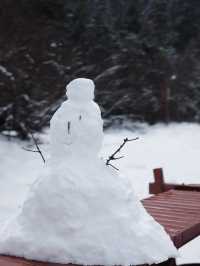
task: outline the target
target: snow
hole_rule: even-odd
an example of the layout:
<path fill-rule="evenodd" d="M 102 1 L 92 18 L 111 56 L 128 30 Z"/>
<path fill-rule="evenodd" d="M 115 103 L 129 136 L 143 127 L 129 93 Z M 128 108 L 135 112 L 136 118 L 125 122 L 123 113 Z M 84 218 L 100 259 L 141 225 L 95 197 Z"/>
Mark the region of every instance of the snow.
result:
<path fill-rule="evenodd" d="M 94 84 L 91 80 L 79 78 L 69 83 L 67 87 L 67 92 L 68 100 L 62 104 L 62 105 L 56 112 L 51 120 L 51 126 L 50 135 L 51 137 L 52 163 L 56 165 L 62 161 L 68 160 L 73 166 L 78 160 L 80 165 L 83 158 L 83 163 L 89 164 L 93 157 L 97 157 L 102 144 L 103 132 L 103 123 L 98 105 L 93 101 L 94 95 Z M 81 83 L 81 87 L 79 83 Z"/>
<path fill-rule="evenodd" d="M 0 254 L 19 256 L 34 260 L 85 265 L 131 265 L 159 263 L 173 257 L 177 257 L 178 253 L 169 236 L 161 225 L 156 222 L 147 212 L 135 195 L 130 180 L 119 175 L 117 171 L 105 164 L 103 160 L 98 157 L 103 139 L 103 123 L 99 106 L 94 101 L 94 84 L 92 80 L 81 78 L 71 81 L 67 86 L 67 92 L 68 100 L 62 104 L 53 116 L 50 123 L 50 158 L 41 172 L 39 177 L 32 185 L 21 208 L 4 223 L 0 231 Z"/>
<path fill-rule="evenodd" d="M 119 70 L 123 69 L 123 66 L 121 65 L 116 65 L 107 69 L 102 73 L 97 76 L 96 75 L 95 81 L 96 81 L 103 78 L 107 77 L 114 74 Z"/>
<path fill-rule="evenodd" d="M 50 45 L 50 47 L 55 48 L 57 47 L 57 43 L 55 42 L 51 42 Z"/>
<path fill-rule="evenodd" d="M 139 135 L 140 139 L 138 141 L 132 142 L 125 146 L 122 153 L 126 157 L 114 163 L 126 177 L 132 180 L 132 184 L 137 195 L 141 198 L 148 196 L 148 184 L 152 179 L 152 168 L 163 166 L 167 181 L 176 181 L 182 183 L 199 183 L 200 169 L 198 165 L 198 160 L 200 153 L 200 145 L 199 141 L 200 125 L 183 123 L 184 124 L 171 124 L 167 126 L 161 125 L 154 126 L 140 125 L 133 130 L 121 129 L 113 129 L 106 132 L 104 142 L 102 153 L 103 157 L 107 159 L 107 155 L 112 153 L 119 145 L 125 137 L 133 138 Z M 0 153 L 1 163 L 0 168 L 1 172 L 0 183 L 0 222 L 3 224 L 6 219 L 16 213 L 26 197 L 30 186 L 41 174 L 43 167 L 43 163 L 38 154 L 26 152 L 21 148 L 29 144 L 21 141 L 9 142 L 5 138 L 0 138 Z M 200 262 L 199 248 L 200 238 L 197 238 L 179 250 L 181 255 L 177 263 Z M 46 158 L 49 153 L 49 131 L 40 136 L 44 143 L 41 148 Z"/>
<path fill-rule="evenodd" d="M 172 75 L 171 78 L 171 80 L 176 80 L 177 76 L 176 75 Z"/>
<path fill-rule="evenodd" d="M 0 66 L 0 72 L 11 79 L 12 80 L 14 80 L 15 79 L 12 73 L 7 70 L 6 67 L 5 67 L 1 65 Z"/>

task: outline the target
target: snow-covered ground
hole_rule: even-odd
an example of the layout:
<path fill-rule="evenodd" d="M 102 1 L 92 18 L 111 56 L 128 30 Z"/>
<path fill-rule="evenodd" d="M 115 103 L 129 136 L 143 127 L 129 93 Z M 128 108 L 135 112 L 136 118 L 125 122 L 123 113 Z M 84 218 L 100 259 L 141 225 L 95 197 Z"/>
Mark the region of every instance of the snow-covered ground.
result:
<path fill-rule="evenodd" d="M 101 156 L 106 159 L 122 142 L 124 137 L 133 138 L 138 136 L 139 140 L 128 143 L 120 153 L 126 157 L 118 161 L 115 161 L 115 164 L 125 176 L 132 179 L 136 194 L 141 198 L 148 196 L 148 184 L 152 179 L 152 169 L 156 167 L 163 167 L 167 182 L 168 181 L 183 183 L 200 183 L 200 168 L 198 163 L 200 156 L 200 144 L 199 140 L 200 134 L 200 126 L 195 124 L 181 123 L 183 124 L 171 124 L 167 126 L 163 125 L 149 126 L 142 124 L 131 126 L 130 124 L 128 129 L 111 129 L 106 132 Z M 30 186 L 39 175 L 44 164 L 38 154 L 25 151 L 23 148 L 29 144 L 28 142 L 16 141 L 9 142 L 4 138 L 0 136 L 0 224 L 1 224 L 20 207 Z M 181 256 L 178 260 L 178 263 L 196 262 L 200 263 L 200 254 L 199 250 L 200 242 L 200 238 L 198 238 L 186 245 L 180 250 Z M 40 146 L 46 158 L 49 152 L 49 136 L 48 131 L 40 136 L 43 142 Z"/>

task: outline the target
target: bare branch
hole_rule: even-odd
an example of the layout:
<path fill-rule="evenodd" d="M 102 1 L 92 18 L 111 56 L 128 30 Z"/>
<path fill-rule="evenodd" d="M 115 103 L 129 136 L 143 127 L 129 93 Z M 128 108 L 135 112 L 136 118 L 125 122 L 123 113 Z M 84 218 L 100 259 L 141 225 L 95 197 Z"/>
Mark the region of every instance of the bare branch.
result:
<path fill-rule="evenodd" d="M 119 156 L 121 157 L 114 157 L 113 160 L 118 160 L 124 158 L 124 156 Z"/>
<path fill-rule="evenodd" d="M 45 159 L 42 153 L 42 151 L 41 151 L 36 139 L 35 138 L 32 132 L 30 132 L 32 138 L 38 153 L 39 153 L 44 163 L 45 163 Z"/>
<path fill-rule="evenodd" d="M 36 150 L 32 150 L 28 148 L 22 147 L 23 149 L 30 152 L 39 153 L 44 163 L 45 163 L 45 159 L 39 146 L 36 139 L 35 138 L 32 132 L 31 131 L 26 129 L 29 134 L 30 134 L 36 148 Z"/>
<path fill-rule="evenodd" d="M 69 120 L 67 124 L 68 132 L 68 136 L 70 134 L 71 124 L 71 122 Z"/>
<path fill-rule="evenodd" d="M 22 148 L 23 150 L 31 152 L 37 152 L 35 153 L 39 152 L 37 150 L 33 150 L 23 147 Z"/>
<path fill-rule="evenodd" d="M 113 165 L 109 163 L 107 164 L 105 164 L 111 166 L 112 167 L 116 170 L 119 171 L 119 169 Z"/>
<path fill-rule="evenodd" d="M 140 138 L 137 137 L 132 139 L 125 138 L 123 141 L 123 142 L 112 155 L 109 156 L 106 162 L 106 165 L 110 165 L 110 166 L 117 170 L 120 170 L 111 164 L 110 163 L 110 161 L 115 160 L 117 160 L 122 158 L 125 156 L 122 156 L 116 157 L 116 153 L 117 154 L 120 152 L 127 142 L 134 141 Z"/>

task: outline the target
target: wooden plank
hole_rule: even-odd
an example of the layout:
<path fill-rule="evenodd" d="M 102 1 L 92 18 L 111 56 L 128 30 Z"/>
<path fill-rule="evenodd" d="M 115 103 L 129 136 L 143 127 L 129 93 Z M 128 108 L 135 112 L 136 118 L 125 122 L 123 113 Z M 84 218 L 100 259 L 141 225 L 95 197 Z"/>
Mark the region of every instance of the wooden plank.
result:
<path fill-rule="evenodd" d="M 40 262 L 28 260 L 21 258 L 10 256 L 1 256 L 0 254 L 0 266 L 76 266 L 78 265 L 70 264 L 60 264 L 56 263 Z"/>
<path fill-rule="evenodd" d="M 182 246 L 200 234 L 200 192 L 189 191 L 171 190 L 170 191 L 164 192 L 143 200 L 142 202 L 147 211 L 154 217 L 156 221 L 163 225 L 165 229 L 169 234 L 174 243 L 178 248 Z M 189 217 L 188 218 L 187 211 L 191 212 Z"/>

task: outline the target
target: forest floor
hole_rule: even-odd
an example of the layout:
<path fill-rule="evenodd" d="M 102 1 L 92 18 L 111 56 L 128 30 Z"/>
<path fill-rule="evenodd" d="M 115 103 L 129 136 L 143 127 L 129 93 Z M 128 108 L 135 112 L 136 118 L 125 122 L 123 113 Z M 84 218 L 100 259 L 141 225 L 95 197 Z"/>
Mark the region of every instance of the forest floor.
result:
<path fill-rule="evenodd" d="M 149 126 L 145 124 L 128 124 L 120 129 L 118 128 L 113 128 L 105 131 L 105 136 L 101 156 L 105 159 L 120 145 L 125 137 L 132 138 L 139 137 L 139 140 L 127 143 L 120 154 L 126 156 L 120 160 L 114 162 L 115 166 L 120 169 L 120 173 L 132 180 L 132 183 L 136 193 L 140 199 L 148 196 L 148 184 L 153 178 L 152 169 L 158 167 L 163 167 L 166 180 L 181 183 L 200 183 L 200 169 L 199 165 L 200 151 L 200 125 L 185 123 L 178 124 L 174 123 L 167 126 L 161 124 L 153 126 Z M 0 225 L 17 210 L 21 206 L 32 183 L 39 177 L 43 164 L 39 154 L 25 151 L 22 147 L 26 147 L 31 143 L 17 140 L 13 141 L 9 141 L 3 137 L 0 137 Z M 200 241 L 200 237 L 189 243 L 180 249 L 180 256 L 178 263 L 200 262 L 200 255 L 199 251 Z M 49 153 L 49 138 L 48 129 L 44 133 L 39 135 L 42 142 L 40 146 L 46 159 Z"/>

